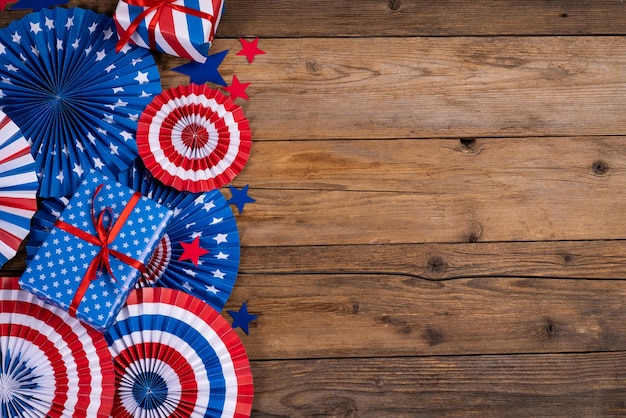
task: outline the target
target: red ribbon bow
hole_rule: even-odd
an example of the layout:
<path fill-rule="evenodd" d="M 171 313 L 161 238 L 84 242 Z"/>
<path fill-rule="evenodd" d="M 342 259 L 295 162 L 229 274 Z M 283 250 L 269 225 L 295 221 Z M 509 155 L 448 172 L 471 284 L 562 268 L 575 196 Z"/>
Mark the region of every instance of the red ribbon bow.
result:
<path fill-rule="evenodd" d="M 110 255 L 144 273 L 146 267 L 141 263 L 125 254 L 108 247 L 113 241 L 123 226 L 141 197 L 140 192 L 135 192 L 115 222 L 113 222 L 113 211 L 110 207 L 106 207 L 96 218 L 94 205 L 96 198 L 104 184 L 100 184 L 96 189 L 93 196 L 91 210 L 92 221 L 97 235 L 93 235 L 61 220 L 55 221 L 55 226 L 71 234 L 100 248 L 98 253 L 91 262 L 86 271 L 81 282 L 78 287 L 68 310 L 71 316 L 75 317 L 78 306 L 82 300 L 91 282 L 96 280 L 99 272 L 105 271 L 116 280 L 110 264 Z M 105 218 L 108 214 L 110 220 L 106 226 Z"/>
<path fill-rule="evenodd" d="M 120 38 L 116 46 L 116 52 L 120 52 L 126 43 L 128 43 L 133 33 L 135 32 L 147 15 L 154 11 L 155 13 L 150 20 L 148 28 L 150 49 L 156 49 L 155 30 L 162 13 L 166 10 L 171 11 L 176 10 L 197 17 L 209 20 L 213 19 L 213 15 L 196 9 L 176 4 L 173 3 L 179 0 L 125 0 L 128 5 L 147 8 L 136 17 L 131 23 L 127 29 L 120 34 Z M 213 35 L 214 27 L 212 24 L 211 35 Z"/>

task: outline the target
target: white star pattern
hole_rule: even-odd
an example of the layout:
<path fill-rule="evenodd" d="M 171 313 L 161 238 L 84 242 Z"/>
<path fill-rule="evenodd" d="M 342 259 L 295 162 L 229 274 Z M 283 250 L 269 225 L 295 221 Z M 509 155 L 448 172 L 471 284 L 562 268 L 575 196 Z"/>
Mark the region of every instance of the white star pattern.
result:
<path fill-rule="evenodd" d="M 40 32 L 42 32 L 41 25 L 40 27 L 40 22 L 30 22 L 30 31 L 36 35 Z"/>
<path fill-rule="evenodd" d="M 78 287 L 82 281 L 93 256 L 98 253 L 97 247 L 68 232 L 56 227 L 49 234 L 40 250 L 30 262 L 24 274 L 24 282 L 58 306 L 68 307 L 71 302 Z M 116 277 L 102 271 L 97 278 L 90 283 L 88 290 L 78 307 L 78 317 L 97 328 L 114 319 L 126 299 L 126 295 L 130 290 L 140 273 L 132 267 L 111 256 L 109 260 Z M 84 181 L 69 202 L 60 218 L 92 235 L 96 234 L 91 219 L 91 210 L 84 210 L 80 207 L 89 205 L 96 186 L 103 183 L 107 186 L 111 186 L 110 193 L 102 190 L 97 199 L 104 198 L 102 205 L 108 207 L 117 206 L 113 216 L 117 218 L 134 192 L 100 174 L 90 174 L 99 182 Z M 130 224 L 139 225 L 148 212 L 163 214 L 164 219 L 167 209 L 148 199 L 141 199 L 137 204 L 138 211 L 133 210 L 121 230 L 124 234 L 120 233 L 115 237 L 109 248 L 129 246 L 129 250 L 120 250 L 142 263 L 151 252 L 151 248 L 142 248 L 139 252 L 143 253 L 141 259 L 135 255 L 136 246 L 127 238 L 133 234 L 145 236 L 150 242 L 157 243 L 168 221 L 159 221 L 158 232 L 146 231 L 142 232 Z M 85 221 L 88 227 L 81 227 Z"/>
<path fill-rule="evenodd" d="M 213 238 L 216 242 L 218 244 L 222 243 L 227 242 L 227 238 L 228 234 L 224 234 L 220 233 Z"/>
<path fill-rule="evenodd" d="M 54 22 L 55 21 L 47 17 L 45 17 L 45 26 L 50 30 L 55 28 Z"/>
<path fill-rule="evenodd" d="M 12 34 L 12 42 L 19 44 L 22 38 L 17 31 L 16 32 Z"/>
<path fill-rule="evenodd" d="M 135 80 L 140 84 L 149 83 L 148 74 L 148 72 L 144 72 L 138 71 L 138 75 L 133 79 Z"/>

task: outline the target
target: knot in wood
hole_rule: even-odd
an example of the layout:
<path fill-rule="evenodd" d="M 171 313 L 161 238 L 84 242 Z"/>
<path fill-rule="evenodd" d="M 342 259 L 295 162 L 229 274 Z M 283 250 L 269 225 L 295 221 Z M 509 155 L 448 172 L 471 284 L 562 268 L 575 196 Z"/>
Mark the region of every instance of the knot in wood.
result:
<path fill-rule="evenodd" d="M 610 166 L 604 161 L 602 160 L 598 160 L 594 162 L 593 161 L 591 168 L 594 174 L 600 176 L 607 174 L 610 170 Z"/>
<path fill-rule="evenodd" d="M 426 264 L 426 268 L 429 273 L 436 274 L 444 274 L 447 268 L 447 265 L 445 261 L 442 257 L 438 256 L 434 256 L 429 258 Z"/>
<path fill-rule="evenodd" d="M 401 5 L 401 1 L 399 0 L 389 0 L 388 3 L 388 8 L 395 11 L 400 9 Z"/>

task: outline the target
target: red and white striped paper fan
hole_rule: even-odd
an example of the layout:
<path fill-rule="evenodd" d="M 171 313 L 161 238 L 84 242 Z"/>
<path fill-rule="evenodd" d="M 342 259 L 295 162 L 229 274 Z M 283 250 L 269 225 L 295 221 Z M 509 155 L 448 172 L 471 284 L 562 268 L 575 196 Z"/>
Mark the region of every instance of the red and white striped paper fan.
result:
<path fill-rule="evenodd" d="M 113 405 L 114 387 L 114 373 L 112 359 L 104 336 L 57 307 L 44 303 L 35 296 L 19 288 L 18 278 L 0 278 L 0 376 L 2 380 L 0 387 L 0 417 L 109 417 Z"/>
<path fill-rule="evenodd" d="M 200 417 L 244 418 L 250 416 L 253 398 L 253 383 L 248 357 L 241 341 L 231 326 L 218 312 L 203 301 L 180 290 L 156 287 L 135 289 L 131 293 L 115 324 L 107 331 L 106 338 L 109 343 L 116 372 L 116 396 L 112 414 L 116 417 L 164 417 L 177 418 Z"/>
<path fill-rule="evenodd" d="M 35 162 L 31 154 L 31 147 L 16 124 L 5 114 L 0 110 L 0 266 L 15 256 L 22 242 L 30 231 L 30 222 L 37 209 L 37 201 L 36 197 L 39 184 L 35 170 Z"/>
<path fill-rule="evenodd" d="M 235 104 L 231 98 L 205 85 L 190 84 L 163 91 L 160 95 L 156 96 L 143 112 L 139 122 L 136 136 L 139 153 L 147 169 L 160 181 L 179 190 L 197 193 L 217 189 L 230 182 L 244 167 L 249 157 L 251 145 L 251 133 L 248 121 L 241 107 Z"/>

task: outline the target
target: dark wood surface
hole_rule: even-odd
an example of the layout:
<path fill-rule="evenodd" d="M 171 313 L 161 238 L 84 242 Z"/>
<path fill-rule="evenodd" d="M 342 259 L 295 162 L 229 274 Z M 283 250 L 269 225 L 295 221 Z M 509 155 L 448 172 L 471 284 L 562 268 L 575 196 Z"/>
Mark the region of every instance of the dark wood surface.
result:
<path fill-rule="evenodd" d="M 256 393 L 253 417 L 564 416 L 604 417 L 626 415 L 626 220 L 626 3 L 619 0 L 508 1 L 504 0 L 272 1 L 228 0 L 212 51 L 230 50 L 220 69 L 224 78 L 250 82 L 249 101 L 237 99 L 252 124 L 253 148 L 249 163 L 233 185 L 250 185 L 250 195 L 257 200 L 237 216 L 242 246 L 240 275 L 226 309 L 236 309 L 245 301 L 258 319 L 252 323 L 249 337 L 239 331 L 251 360 Z M 187 61 L 156 53 L 164 88 L 189 83 L 188 77 L 169 70 Z M 250 64 L 236 53 L 240 48 L 238 37 L 257 38 L 265 53 Z M 72 0 L 69 4 L 111 14 L 117 1 Z M 24 266 L 21 254 L 1 271 L 18 275 Z M 2 27 L 26 13 L 8 10 L 0 15 Z"/>

